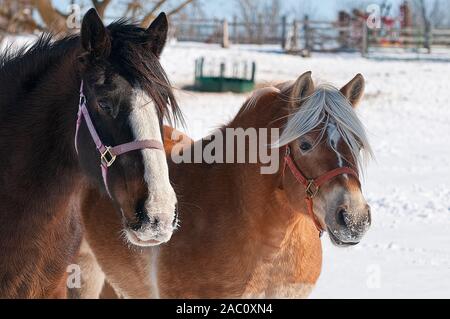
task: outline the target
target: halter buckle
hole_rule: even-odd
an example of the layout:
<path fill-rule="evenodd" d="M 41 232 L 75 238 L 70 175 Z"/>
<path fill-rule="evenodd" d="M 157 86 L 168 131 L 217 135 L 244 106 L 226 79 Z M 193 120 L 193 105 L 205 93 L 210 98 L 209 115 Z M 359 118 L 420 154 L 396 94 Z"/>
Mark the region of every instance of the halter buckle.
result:
<path fill-rule="evenodd" d="M 81 92 L 80 94 L 79 101 L 79 105 L 80 107 L 84 104 L 86 103 L 86 98 L 84 94 L 84 93 Z"/>
<path fill-rule="evenodd" d="M 316 185 L 314 180 L 308 180 L 308 184 L 306 188 L 306 193 L 307 197 L 312 199 L 316 197 L 319 192 L 320 189 L 321 188 Z"/>
<path fill-rule="evenodd" d="M 106 147 L 106 149 L 104 153 L 101 153 L 101 161 L 103 165 L 109 168 L 111 166 L 112 166 L 116 159 L 116 156 L 111 153 L 111 147 Z"/>
<path fill-rule="evenodd" d="M 291 150 L 289 146 L 286 146 L 285 154 L 284 155 L 286 158 L 290 156 L 291 154 Z"/>

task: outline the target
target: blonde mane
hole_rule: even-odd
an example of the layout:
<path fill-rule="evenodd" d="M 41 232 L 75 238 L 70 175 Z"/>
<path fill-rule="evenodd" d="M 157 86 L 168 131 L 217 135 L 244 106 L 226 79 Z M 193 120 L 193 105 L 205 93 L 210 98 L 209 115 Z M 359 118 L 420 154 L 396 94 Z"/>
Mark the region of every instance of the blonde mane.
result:
<path fill-rule="evenodd" d="M 350 149 L 352 155 L 360 168 L 363 168 L 367 162 L 373 155 L 364 127 L 347 98 L 336 88 L 328 84 L 322 84 L 317 87 L 313 94 L 301 101 L 298 98 L 293 101 L 288 101 L 300 106 L 289 118 L 280 138 L 272 147 L 282 147 L 303 136 L 322 125 L 319 137 L 314 146 L 318 144 L 330 126 L 334 125 L 343 140 Z M 337 154 L 342 156 L 334 146 L 329 144 Z"/>

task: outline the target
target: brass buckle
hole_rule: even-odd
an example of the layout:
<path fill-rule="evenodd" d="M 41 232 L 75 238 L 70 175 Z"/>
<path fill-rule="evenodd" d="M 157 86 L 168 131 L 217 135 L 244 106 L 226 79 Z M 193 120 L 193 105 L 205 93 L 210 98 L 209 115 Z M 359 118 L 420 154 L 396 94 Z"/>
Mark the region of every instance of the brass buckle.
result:
<path fill-rule="evenodd" d="M 111 166 L 112 166 L 116 159 L 116 156 L 111 153 L 111 147 L 106 147 L 106 148 L 105 152 L 101 154 L 101 161 L 105 166 L 109 168 Z"/>
<path fill-rule="evenodd" d="M 315 181 L 313 180 L 309 180 L 306 189 L 306 194 L 309 198 L 313 199 L 312 198 L 316 197 L 319 192 L 320 188 L 316 186 Z"/>

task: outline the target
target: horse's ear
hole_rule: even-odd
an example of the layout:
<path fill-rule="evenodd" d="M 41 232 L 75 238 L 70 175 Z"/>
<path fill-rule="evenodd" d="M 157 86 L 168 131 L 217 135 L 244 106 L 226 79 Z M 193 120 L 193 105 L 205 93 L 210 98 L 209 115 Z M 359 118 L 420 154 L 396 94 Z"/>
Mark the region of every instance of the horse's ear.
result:
<path fill-rule="evenodd" d="M 81 33 L 81 42 L 84 49 L 92 54 L 96 57 L 108 57 L 111 49 L 111 41 L 107 33 L 107 31 L 96 10 L 92 8 L 88 11 L 84 17 L 82 22 Z"/>
<path fill-rule="evenodd" d="M 168 21 L 166 14 L 163 11 L 151 24 L 146 31 L 149 37 L 149 42 L 150 50 L 158 57 L 160 56 L 165 46 L 167 39 L 169 26 Z"/>
<path fill-rule="evenodd" d="M 314 84 L 311 76 L 312 72 L 310 71 L 301 75 L 296 81 L 293 86 L 291 94 L 291 101 L 299 101 L 311 95 L 314 91 Z M 298 106 L 298 102 L 293 104 L 295 104 L 295 106 Z"/>
<path fill-rule="evenodd" d="M 364 77 L 360 74 L 357 74 L 351 81 L 340 90 L 342 94 L 346 97 L 354 108 L 357 107 L 362 98 L 364 94 L 365 85 L 365 81 Z"/>

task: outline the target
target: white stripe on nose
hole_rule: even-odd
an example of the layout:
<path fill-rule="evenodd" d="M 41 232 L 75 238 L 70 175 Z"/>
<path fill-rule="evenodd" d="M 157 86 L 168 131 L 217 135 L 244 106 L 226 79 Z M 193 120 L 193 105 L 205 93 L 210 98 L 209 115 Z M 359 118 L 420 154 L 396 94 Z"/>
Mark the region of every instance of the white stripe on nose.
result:
<path fill-rule="evenodd" d="M 140 151 L 142 152 L 144 171 L 144 179 L 147 185 L 149 196 L 145 203 L 145 208 L 151 217 L 157 215 L 160 221 L 160 227 L 163 232 L 171 225 L 173 220 L 176 202 L 176 195 L 170 183 L 168 167 L 166 157 L 164 152 L 159 150 L 145 149 Z M 163 143 L 161 134 L 160 123 L 157 110 L 151 98 L 147 96 L 142 90 L 135 90 L 135 101 L 129 116 L 130 125 L 135 139 L 138 140 L 153 139 Z"/>
<path fill-rule="evenodd" d="M 337 150 L 339 143 L 340 142 L 342 138 L 339 132 L 335 123 L 331 121 L 328 125 L 327 130 L 328 138 L 328 142 L 332 147 L 335 151 L 337 158 L 338 163 L 338 167 L 343 167 L 343 159 L 341 154 Z M 348 180 L 348 175 L 346 174 L 341 175 L 347 180 Z"/>

